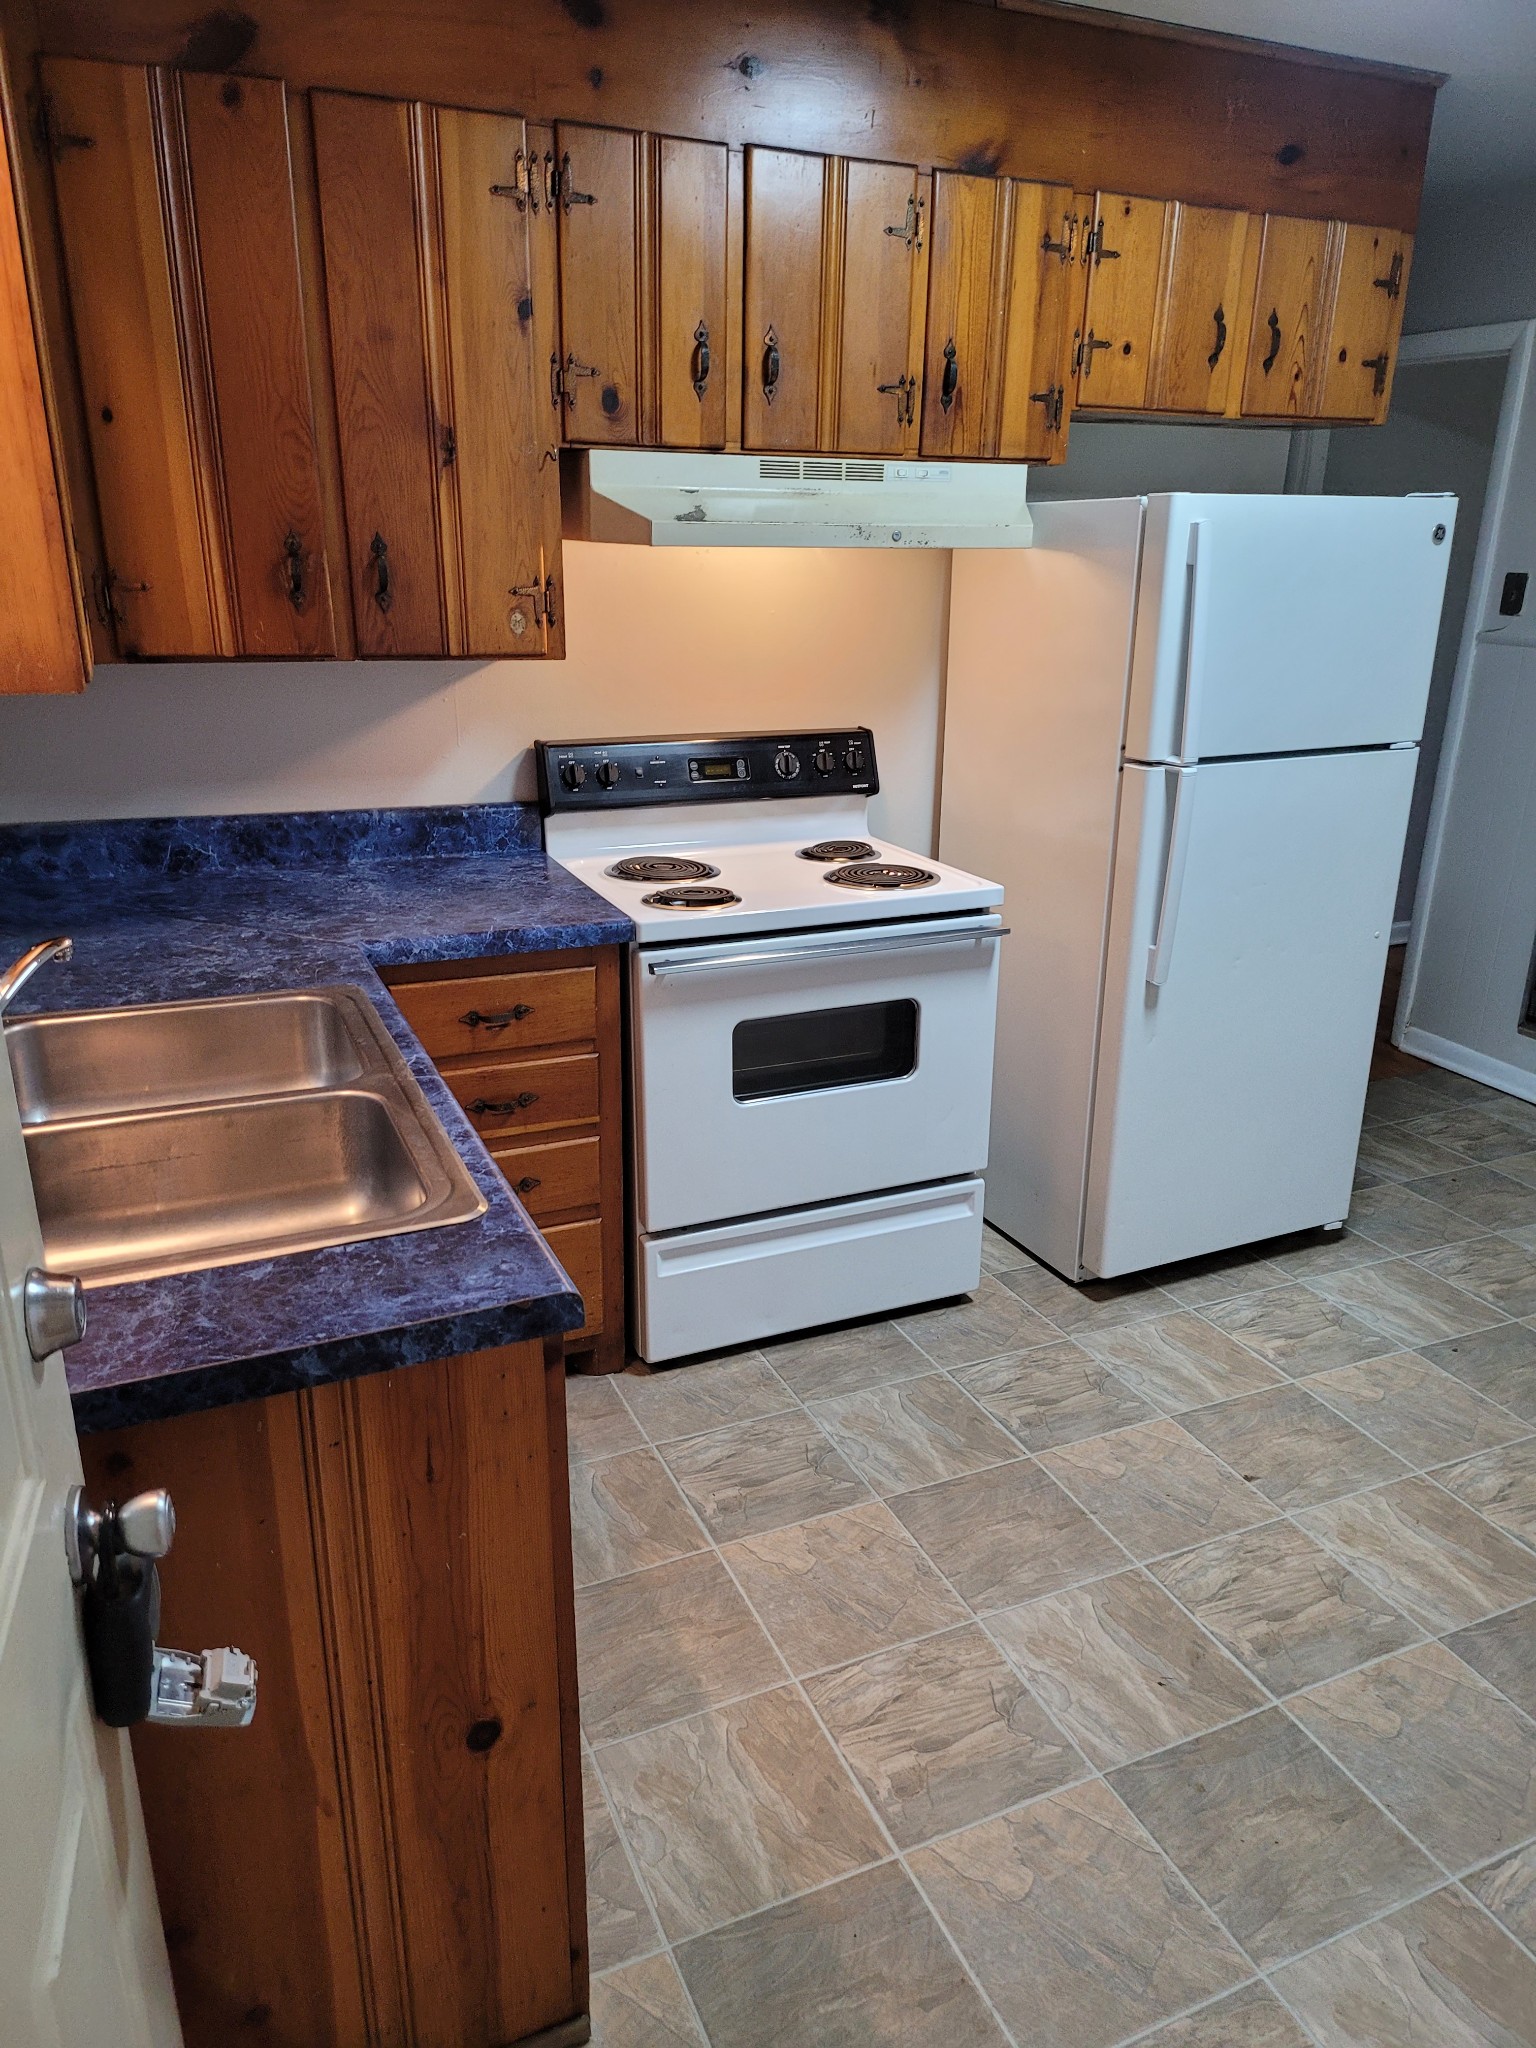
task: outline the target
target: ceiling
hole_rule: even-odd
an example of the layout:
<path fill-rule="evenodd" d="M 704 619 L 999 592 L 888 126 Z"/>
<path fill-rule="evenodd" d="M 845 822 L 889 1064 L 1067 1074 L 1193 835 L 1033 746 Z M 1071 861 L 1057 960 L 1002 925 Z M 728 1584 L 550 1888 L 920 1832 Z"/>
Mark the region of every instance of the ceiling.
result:
<path fill-rule="evenodd" d="M 1080 0 L 1115 12 L 1447 73 L 1450 79 L 1437 98 L 1425 192 L 1432 197 L 1536 178 L 1536 0 Z"/>

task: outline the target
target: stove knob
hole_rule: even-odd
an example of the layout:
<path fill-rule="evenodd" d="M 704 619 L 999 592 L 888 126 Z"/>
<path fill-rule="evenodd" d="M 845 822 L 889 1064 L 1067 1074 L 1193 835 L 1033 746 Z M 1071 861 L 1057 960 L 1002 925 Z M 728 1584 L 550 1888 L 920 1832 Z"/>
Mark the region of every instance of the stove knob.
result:
<path fill-rule="evenodd" d="M 577 761 L 568 761 L 562 765 L 560 773 L 562 783 L 567 790 L 574 792 L 584 786 L 587 779 L 587 771 L 583 764 Z"/>
<path fill-rule="evenodd" d="M 606 761 L 599 765 L 596 772 L 598 781 L 602 788 L 611 789 L 619 782 L 621 770 L 618 762 Z"/>
<path fill-rule="evenodd" d="M 776 774 L 783 779 L 792 779 L 801 773 L 801 761 L 789 748 L 782 748 L 776 756 L 774 765 Z"/>
<path fill-rule="evenodd" d="M 836 756 L 831 746 L 823 743 L 816 751 L 813 757 L 813 765 L 818 773 L 824 775 L 830 774 L 836 765 Z"/>
<path fill-rule="evenodd" d="M 843 757 L 843 765 L 850 774 L 858 774 L 864 769 L 864 752 L 861 744 L 851 740 L 844 748 Z"/>

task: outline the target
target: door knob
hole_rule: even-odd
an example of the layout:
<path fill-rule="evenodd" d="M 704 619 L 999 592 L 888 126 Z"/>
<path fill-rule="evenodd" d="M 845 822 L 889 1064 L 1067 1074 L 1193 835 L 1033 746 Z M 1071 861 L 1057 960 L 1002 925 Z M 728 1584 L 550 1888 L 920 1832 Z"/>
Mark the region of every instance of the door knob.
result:
<path fill-rule="evenodd" d="M 28 1269 L 23 1281 L 23 1316 L 28 1345 L 34 1361 L 41 1363 L 51 1354 L 83 1340 L 87 1324 L 87 1311 L 83 1285 L 77 1277 L 56 1273 L 40 1266 Z"/>

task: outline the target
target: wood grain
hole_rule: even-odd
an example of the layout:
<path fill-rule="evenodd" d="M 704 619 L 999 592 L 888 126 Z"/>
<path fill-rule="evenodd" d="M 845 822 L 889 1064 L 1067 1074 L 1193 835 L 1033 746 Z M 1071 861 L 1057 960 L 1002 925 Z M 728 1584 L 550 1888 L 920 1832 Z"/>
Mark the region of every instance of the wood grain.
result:
<path fill-rule="evenodd" d="M 927 186 L 912 166 L 849 161 L 843 170 L 844 194 L 837 317 L 836 412 L 821 436 L 824 446 L 846 452 L 892 455 L 916 451 L 920 424 L 922 359 L 922 318 L 928 262 Z"/>
<path fill-rule="evenodd" d="M 1084 334 L 1077 395 L 1079 403 L 1101 409 L 1140 409 L 1147 403 L 1153 338 L 1169 209 L 1164 202 L 1101 190 L 1095 197 L 1094 228 L 1096 242 L 1089 262 Z"/>
<path fill-rule="evenodd" d="M 1014 180 L 1009 182 L 1004 252 L 1005 282 L 998 383 L 989 451 L 1006 459 L 1056 461 L 1064 458 L 1075 382 L 1071 368 L 1074 323 L 1083 281 L 1075 259 L 1085 233 L 1089 202 L 1078 203 L 1067 187 Z"/>
<path fill-rule="evenodd" d="M 1271 215 L 1265 220 L 1243 397 L 1243 413 L 1250 416 L 1315 417 L 1320 402 L 1318 352 L 1322 347 L 1332 289 L 1334 230 L 1327 222 Z"/>
<path fill-rule="evenodd" d="M 565 405 L 565 439 L 570 443 L 637 444 L 642 439 L 640 409 L 640 227 L 642 137 L 633 133 L 561 123 L 556 127 L 555 144 L 562 187 L 558 202 L 561 326 Z"/>
<path fill-rule="evenodd" d="M 1240 350 L 1239 331 L 1247 331 L 1248 311 L 1243 302 L 1243 272 L 1249 222 L 1246 214 L 1174 203 L 1169 210 L 1163 275 L 1160 279 L 1147 401 L 1154 409 L 1217 414 L 1226 412 Z"/>
<path fill-rule="evenodd" d="M 569 1219 L 569 1213 L 598 1208 L 601 1198 L 600 1163 L 601 1141 L 596 1137 L 564 1139 L 542 1144 L 492 1147 L 493 1157 L 535 1221 Z"/>
<path fill-rule="evenodd" d="M 565 654 L 565 621 L 562 544 L 562 514 L 559 485 L 559 451 L 562 429 L 562 410 L 555 376 L 560 352 L 559 263 L 558 232 L 555 214 L 547 199 L 547 178 L 554 164 L 554 129 L 527 125 L 530 182 L 529 235 L 534 304 L 535 413 L 541 465 L 553 482 L 539 493 L 542 528 L 542 570 L 545 594 L 545 652 L 557 660 Z"/>
<path fill-rule="evenodd" d="M 1324 362 L 1320 409 L 1328 417 L 1378 421 L 1387 417 L 1412 255 L 1413 236 L 1400 232 L 1352 224 L 1340 228 L 1337 273 Z M 1373 364 L 1384 356 L 1379 378 Z"/>
<path fill-rule="evenodd" d="M 811 450 L 817 446 L 822 335 L 823 199 L 826 165 L 822 158 L 782 150 L 750 148 L 745 155 L 745 312 L 743 342 L 743 446 L 749 449 Z M 778 376 L 769 393 L 768 361 L 770 347 L 777 350 Z"/>
<path fill-rule="evenodd" d="M 921 425 L 922 453 L 976 459 L 992 452 L 987 443 L 986 395 L 989 372 L 1001 383 L 1001 364 L 994 359 L 1000 340 L 1001 279 L 999 273 L 1000 204 L 1008 186 L 999 180 L 942 172 L 934 176 Z"/>
<path fill-rule="evenodd" d="M 727 439 L 727 393 L 733 381 L 740 383 L 739 322 L 732 325 L 727 312 L 728 228 L 728 153 L 723 146 L 661 137 L 656 144 L 658 251 L 654 350 L 661 444 L 684 448 L 720 448 Z M 706 348 L 710 363 L 700 391 L 694 387 Z"/>
<path fill-rule="evenodd" d="M 596 1036 L 596 968 L 587 967 L 536 969 L 502 974 L 393 983 L 394 999 L 431 1058 L 440 1058 L 528 1049 Z"/>

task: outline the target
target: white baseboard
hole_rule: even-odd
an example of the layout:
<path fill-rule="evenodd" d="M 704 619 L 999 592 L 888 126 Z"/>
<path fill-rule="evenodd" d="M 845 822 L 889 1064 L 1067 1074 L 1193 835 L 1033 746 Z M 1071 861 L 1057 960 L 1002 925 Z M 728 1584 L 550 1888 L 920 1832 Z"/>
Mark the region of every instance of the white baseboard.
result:
<path fill-rule="evenodd" d="M 1390 942 L 1393 946 L 1406 944 L 1411 934 L 1412 924 L 1411 919 L 1402 919 L 1394 922 L 1392 928 Z"/>
<path fill-rule="evenodd" d="M 1403 1051 L 1520 1099 L 1536 1102 L 1536 1073 L 1410 1025 L 1394 1041 Z"/>

